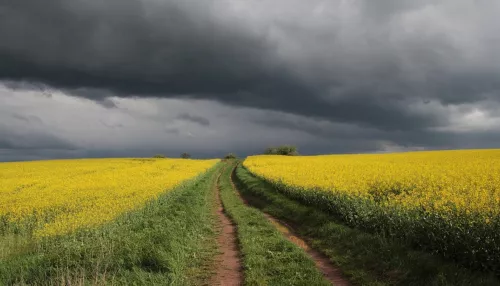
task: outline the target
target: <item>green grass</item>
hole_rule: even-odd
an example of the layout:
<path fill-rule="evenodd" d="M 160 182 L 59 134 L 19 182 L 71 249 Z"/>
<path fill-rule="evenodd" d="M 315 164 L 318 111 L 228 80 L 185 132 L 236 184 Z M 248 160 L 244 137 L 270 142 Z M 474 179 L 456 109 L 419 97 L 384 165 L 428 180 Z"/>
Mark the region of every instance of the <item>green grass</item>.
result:
<path fill-rule="evenodd" d="M 336 218 L 313 207 L 304 205 L 280 193 L 270 184 L 265 181 L 254 176 L 243 167 L 239 166 L 236 170 L 236 181 L 239 189 L 245 198 L 266 212 L 292 224 L 299 233 L 309 239 L 313 246 L 327 255 L 354 282 L 361 285 L 500 285 L 499 279 L 492 274 L 472 271 L 445 260 L 439 256 L 420 251 L 415 251 L 408 245 L 400 241 L 375 234 L 371 234 L 342 225 Z"/>
<path fill-rule="evenodd" d="M 220 178 L 221 198 L 225 209 L 229 216 L 237 225 L 238 238 L 243 260 L 245 285 L 330 285 L 316 268 L 314 263 L 307 255 L 304 251 L 287 240 L 265 217 L 262 212 L 257 209 L 245 205 L 234 190 L 231 184 L 231 175 L 235 162 L 230 160 Z"/>
<path fill-rule="evenodd" d="M 216 218 L 215 213 L 216 203 L 213 196 L 216 177 L 222 165 L 219 163 L 205 174 L 184 184 L 152 201 L 143 208 L 126 214 L 114 221 L 95 229 L 77 232 L 73 234 L 34 241 L 26 238 L 5 234 L 0 237 L 0 243 L 8 242 L 12 245 L 17 245 L 15 249 L 2 251 L 4 255 L 0 259 L 0 285 L 25 284 L 33 285 L 90 284 L 149 285 L 199 285 L 212 274 L 213 257 L 217 251 L 216 244 Z"/>
<path fill-rule="evenodd" d="M 0 264 L 2 260 L 7 258 L 15 256 L 23 253 L 29 250 L 33 247 L 32 242 L 29 236 L 11 233 L 7 233 L 0 236 Z"/>

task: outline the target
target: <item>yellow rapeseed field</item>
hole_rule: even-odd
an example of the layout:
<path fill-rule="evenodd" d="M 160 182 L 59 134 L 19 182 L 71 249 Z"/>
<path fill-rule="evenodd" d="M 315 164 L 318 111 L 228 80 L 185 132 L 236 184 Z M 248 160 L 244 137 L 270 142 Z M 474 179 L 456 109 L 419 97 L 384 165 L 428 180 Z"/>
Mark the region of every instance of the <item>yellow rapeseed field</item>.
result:
<path fill-rule="evenodd" d="M 387 154 L 333 155 L 300 157 L 272 156 L 252 156 L 245 160 L 244 166 L 254 174 L 272 183 L 284 194 L 332 214 L 350 226 L 409 241 L 413 245 L 417 245 L 460 261 L 464 264 L 500 273 L 500 190 L 500 150 L 459 150 L 453 151 L 414 152 Z"/>
<path fill-rule="evenodd" d="M 30 223 L 35 225 L 34 230 L 35 235 L 42 236 L 64 234 L 79 228 L 95 226 L 111 220 L 123 213 L 142 206 L 148 201 L 171 189 L 183 181 L 194 177 L 212 167 L 218 160 L 153 159 L 152 159 L 85 159 L 81 160 L 62 160 L 6 163 L 0 163 L 0 219 L 8 223 L 13 223 L 21 225 Z"/>
<path fill-rule="evenodd" d="M 280 182 L 290 186 L 308 189 L 319 188 L 326 191 L 343 193 L 354 196 L 378 200 L 385 197 L 384 204 L 398 204 L 407 208 L 422 207 L 430 211 L 438 211 L 442 213 L 461 211 L 468 213 L 474 212 L 483 215 L 486 221 L 500 214 L 500 150 L 465 150 L 461 151 L 441 151 L 382 154 L 336 155 L 310 156 L 251 156 L 243 163 L 251 172 L 275 182 Z"/>

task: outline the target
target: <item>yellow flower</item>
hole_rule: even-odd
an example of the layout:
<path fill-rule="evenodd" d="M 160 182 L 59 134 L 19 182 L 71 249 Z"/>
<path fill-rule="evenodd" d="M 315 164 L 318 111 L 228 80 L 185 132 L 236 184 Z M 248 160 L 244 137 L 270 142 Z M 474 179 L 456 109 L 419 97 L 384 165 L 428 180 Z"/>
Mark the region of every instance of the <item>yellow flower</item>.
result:
<path fill-rule="evenodd" d="M 153 159 L 86 159 L 84 160 L 70 160 L 0 163 L 0 220 L 2 216 L 12 223 L 25 224 L 31 221 L 39 222 L 34 233 L 39 236 L 53 235 L 67 233 L 83 227 L 93 227 L 113 219 L 125 212 L 141 207 L 148 201 L 154 199 L 159 195 L 172 189 L 183 181 L 194 177 L 212 167 L 218 160 Z"/>
<path fill-rule="evenodd" d="M 500 215 L 500 150 L 458 150 L 456 151 L 438 151 L 383 154 L 335 155 L 309 156 L 253 156 L 246 159 L 244 165 L 253 173 L 275 182 L 282 182 L 290 186 L 308 189 L 318 188 L 324 191 L 371 199 L 386 199 L 385 205 L 400 205 L 407 209 L 423 207 L 428 210 L 445 214 L 452 212 L 471 214 L 480 214 L 490 217 Z"/>

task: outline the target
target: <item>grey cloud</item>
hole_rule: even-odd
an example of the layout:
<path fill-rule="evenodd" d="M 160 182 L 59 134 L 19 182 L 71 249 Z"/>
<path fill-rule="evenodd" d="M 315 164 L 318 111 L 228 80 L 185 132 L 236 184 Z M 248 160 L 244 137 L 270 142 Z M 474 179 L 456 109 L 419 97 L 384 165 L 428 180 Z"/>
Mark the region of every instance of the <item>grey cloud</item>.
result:
<path fill-rule="evenodd" d="M 112 99 L 108 98 L 104 98 L 100 100 L 95 101 L 97 102 L 97 103 L 106 108 L 114 108 L 118 107 L 114 101 Z"/>
<path fill-rule="evenodd" d="M 182 113 L 178 115 L 177 114 L 176 119 L 186 121 L 191 122 L 207 127 L 210 125 L 210 121 L 206 118 L 202 117 L 203 116 L 192 115 L 188 113 Z"/>
<path fill-rule="evenodd" d="M 120 123 L 109 123 L 103 120 L 99 120 L 100 123 L 104 126 L 108 128 L 113 129 L 121 128 L 125 127 L 124 124 Z"/>
<path fill-rule="evenodd" d="M 285 113 L 249 108 L 237 108 L 208 101 L 189 101 L 169 99 L 132 99 L 114 98 L 119 108 L 108 109 L 89 101 L 57 94 L 52 99 L 40 98 L 33 94 L 20 91 L 7 95 L 0 90 L 0 136 L 1 140 L 0 161 L 25 160 L 55 158 L 152 156 L 158 152 L 176 158 L 181 152 L 191 152 L 196 158 L 219 157 L 228 152 L 234 152 L 241 156 L 260 153 L 268 146 L 280 144 L 293 144 L 298 146 L 302 154 L 348 153 L 411 150 L 422 149 L 471 148 L 494 147 L 500 144 L 499 132 L 479 126 L 478 130 L 455 131 L 411 130 L 388 131 L 351 123 L 342 123 Z M 181 121 L 171 120 L 183 113 L 200 116 L 211 122 L 210 129 L 198 124 L 185 124 Z M 12 117 L 9 109 L 21 116 L 32 114 L 44 118 L 43 129 Z M 495 116 L 491 120 L 500 122 L 500 116 L 486 112 L 484 116 Z M 474 112 L 474 104 L 457 112 Z M 425 106 L 435 106 L 432 101 Z M 189 137 L 189 131 L 197 137 Z M 5 102 L 13 104 L 4 106 Z"/>
<path fill-rule="evenodd" d="M 51 0 L 41 3 L 25 0 L 0 3 L 0 38 L 4 39 L 0 45 L 0 78 L 40 82 L 66 90 L 76 95 L 96 100 L 108 108 L 114 105 L 105 99 L 111 94 L 125 96 L 179 97 L 211 99 L 232 105 L 271 109 L 330 120 L 365 125 L 387 130 L 420 129 L 447 123 L 439 114 L 422 114 L 411 112 L 408 108 L 413 102 L 435 100 L 447 104 L 458 104 L 488 99 L 499 100 L 500 74 L 496 60 L 500 41 L 492 34 L 499 5 L 486 1 L 469 4 L 452 1 L 400 1 L 388 0 L 375 4 L 370 1 L 343 2 L 339 1 L 313 1 L 306 5 L 298 1 L 263 1 L 250 7 L 244 1 L 238 2 L 242 9 L 234 10 L 230 3 L 219 0 L 205 2 L 136 0 L 110 1 Z M 477 30 L 475 34 L 465 29 L 448 31 L 445 27 L 473 22 L 466 28 Z M 439 20 L 447 25 L 425 26 Z M 241 14 L 246 10 L 254 9 L 256 14 Z M 482 15 L 478 22 L 475 15 Z"/>
<path fill-rule="evenodd" d="M 100 87 L 125 94 L 136 93 L 156 94 L 225 93 L 245 88 L 266 77 L 266 70 L 256 53 L 266 47 L 258 38 L 240 36 L 239 31 L 218 22 L 202 12 L 208 4 L 173 1 L 162 2 L 129 0 L 121 1 L 48 1 L 42 5 L 25 0 L 0 4 L 1 17 L 0 35 L 5 40 L 0 48 L 0 58 L 3 62 L 0 77 L 16 79 L 39 80 L 51 85 L 76 89 L 84 87 Z M 45 19 L 50 19 L 55 25 L 49 24 Z"/>
<path fill-rule="evenodd" d="M 75 158 L 82 157 L 75 154 L 79 151 L 52 150 L 30 149 L 0 149 L 0 162 L 19 161 L 43 160 L 49 158 L 53 159 L 62 158 Z"/>
<path fill-rule="evenodd" d="M 30 90 L 38 92 L 36 94 L 49 98 L 53 97 L 52 96 L 51 88 L 44 84 L 37 82 L 31 82 L 23 80 L 2 80 L 1 84 L 6 87 L 14 91 L 25 90 Z"/>
<path fill-rule="evenodd" d="M 488 130 L 469 132 L 461 134 L 448 131 L 420 130 L 392 130 L 390 131 L 364 127 L 353 124 L 332 123 L 327 121 L 320 121 L 308 118 L 284 114 L 267 113 L 267 114 L 250 119 L 262 127 L 278 129 L 293 130 L 307 134 L 317 139 L 306 143 L 301 149 L 309 154 L 331 153 L 329 152 L 340 153 L 374 152 L 386 149 L 386 147 L 394 147 L 390 149 L 391 151 L 433 149 L 473 148 L 474 145 L 478 148 L 491 148 L 500 145 L 500 137 L 495 133 Z"/>
<path fill-rule="evenodd" d="M 33 132 L 26 134 L 21 133 L 6 129 L 7 128 L 0 128 L 0 149 L 23 150 L 75 150 L 79 148 L 77 146 L 65 140 L 53 135 L 47 133 Z"/>
<path fill-rule="evenodd" d="M 177 128 L 166 128 L 165 131 L 165 133 L 169 134 L 178 135 L 181 133 L 179 129 Z"/>
<path fill-rule="evenodd" d="M 43 122 L 41 118 L 33 115 L 24 115 L 15 113 L 11 116 L 14 118 L 18 120 L 22 121 L 26 123 L 43 124 Z"/>

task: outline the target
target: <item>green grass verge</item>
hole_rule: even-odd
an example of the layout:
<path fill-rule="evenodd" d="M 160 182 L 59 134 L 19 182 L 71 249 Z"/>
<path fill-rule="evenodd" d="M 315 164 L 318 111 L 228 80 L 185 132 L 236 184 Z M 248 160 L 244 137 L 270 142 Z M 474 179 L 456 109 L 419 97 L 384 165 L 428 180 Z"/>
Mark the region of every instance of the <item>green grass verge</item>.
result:
<path fill-rule="evenodd" d="M 291 223 L 300 234 L 310 239 L 312 246 L 326 254 L 335 264 L 339 266 L 354 283 L 362 285 L 500 285 L 499 279 L 492 274 L 480 272 L 475 272 L 444 260 L 439 256 L 419 251 L 412 250 L 410 246 L 396 240 L 379 235 L 366 233 L 362 231 L 345 226 L 332 216 L 313 207 L 304 205 L 281 194 L 269 183 L 253 175 L 243 167 L 237 166 L 235 177 L 236 183 L 243 196 L 264 211 L 274 216 Z"/>
<path fill-rule="evenodd" d="M 231 176 L 232 170 L 235 165 L 235 161 L 229 161 L 220 178 L 220 188 L 222 202 L 227 213 L 230 217 L 237 225 L 238 238 L 242 255 L 242 261 L 244 268 L 244 281 L 245 285 L 330 285 L 316 268 L 314 263 L 307 255 L 304 251 L 287 240 L 265 217 L 260 210 L 245 205 L 234 190 L 231 184 Z"/>
<path fill-rule="evenodd" d="M 125 214 L 114 221 L 95 229 L 82 231 L 69 235 L 48 238 L 30 243 L 30 247 L 14 255 L 12 253 L 0 259 L 0 285 L 24 284 L 35 285 L 113 284 L 124 285 L 199 285 L 212 274 L 213 258 L 217 251 L 216 244 L 216 218 L 215 213 L 216 203 L 213 195 L 216 179 L 222 165 L 219 163 L 203 175 L 187 182 L 147 204 L 144 208 Z M 4 236 L 5 241 L 15 238 Z"/>

